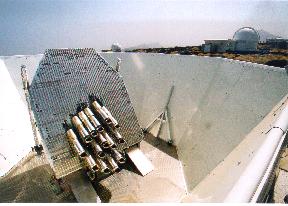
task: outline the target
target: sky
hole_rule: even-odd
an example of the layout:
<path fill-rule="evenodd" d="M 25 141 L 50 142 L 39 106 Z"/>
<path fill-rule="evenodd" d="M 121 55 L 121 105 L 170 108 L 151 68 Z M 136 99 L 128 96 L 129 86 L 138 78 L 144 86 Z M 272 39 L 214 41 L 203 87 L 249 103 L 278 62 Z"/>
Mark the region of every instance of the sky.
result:
<path fill-rule="evenodd" d="M 48 48 L 71 48 L 92 47 L 98 50 L 109 49 L 113 43 L 117 42 L 125 48 L 145 44 L 157 43 L 165 47 L 173 46 L 201 45 L 205 39 L 221 39 L 232 38 L 235 31 L 239 28 L 245 26 L 251 26 L 257 29 L 262 29 L 278 36 L 288 37 L 288 1 L 251 1 L 246 0 L 238 1 L 208 0 L 204 1 L 172 0 L 59 0 L 0 0 L 0 55 L 33 54 L 43 53 Z"/>

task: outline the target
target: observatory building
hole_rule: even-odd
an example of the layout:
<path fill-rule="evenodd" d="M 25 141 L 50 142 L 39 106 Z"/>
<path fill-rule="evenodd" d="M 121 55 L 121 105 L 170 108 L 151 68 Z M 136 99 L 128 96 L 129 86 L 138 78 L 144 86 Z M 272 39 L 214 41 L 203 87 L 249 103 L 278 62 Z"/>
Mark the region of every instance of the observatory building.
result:
<path fill-rule="evenodd" d="M 255 51 L 257 50 L 257 46 L 260 38 L 258 32 L 254 29 L 251 27 L 244 27 L 242 28 L 241 28 L 234 33 L 233 39 L 235 42 L 235 51 Z"/>
<path fill-rule="evenodd" d="M 229 52 L 227 51 L 234 52 L 253 52 L 257 50 L 257 46 L 260 38 L 258 33 L 254 28 L 250 27 L 242 27 L 235 32 L 233 36 L 233 39 L 223 40 L 203 40 L 206 42 L 202 46 L 204 52 Z"/>
<path fill-rule="evenodd" d="M 269 48 L 284 49 L 288 49 L 288 39 L 280 38 L 274 38 L 272 39 L 267 39 L 266 43 L 267 41 L 267 44 L 271 47 Z"/>
<path fill-rule="evenodd" d="M 118 43 L 113 43 L 111 47 L 111 50 L 114 52 L 121 52 L 122 50 L 121 45 Z"/>

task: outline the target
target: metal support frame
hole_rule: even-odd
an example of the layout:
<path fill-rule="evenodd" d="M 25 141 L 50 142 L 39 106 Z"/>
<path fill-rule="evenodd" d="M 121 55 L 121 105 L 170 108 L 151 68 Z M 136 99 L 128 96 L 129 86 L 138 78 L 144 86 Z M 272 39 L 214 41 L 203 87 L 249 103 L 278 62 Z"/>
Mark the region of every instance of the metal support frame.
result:
<path fill-rule="evenodd" d="M 115 69 L 118 73 L 120 69 L 120 65 L 122 60 L 119 58 L 117 58 L 117 62 L 115 68 Z"/>
<path fill-rule="evenodd" d="M 156 123 L 156 122 L 160 121 L 160 125 L 156 136 L 158 139 L 162 130 L 163 124 L 163 123 L 167 123 L 168 125 L 168 144 L 172 145 L 173 143 L 173 139 L 171 133 L 170 121 L 169 114 L 169 105 L 171 98 L 172 95 L 174 90 L 174 85 L 172 85 L 172 86 L 169 93 L 167 101 L 164 107 L 164 109 L 158 116 L 157 114 L 157 118 L 150 123 L 148 125 L 144 130 L 144 132 L 149 132 Z"/>
<path fill-rule="evenodd" d="M 27 72 L 25 65 L 22 65 L 21 68 L 21 75 L 23 86 L 23 88 L 26 100 L 31 124 L 33 133 L 35 145 L 33 148 L 37 153 L 37 154 L 41 154 L 43 149 L 43 146 L 40 144 L 39 139 L 40 141 L 40 133 L 35 119 L 34 114 L 31 108 L 30 98 L 29 89 L 29 84 Z"/>

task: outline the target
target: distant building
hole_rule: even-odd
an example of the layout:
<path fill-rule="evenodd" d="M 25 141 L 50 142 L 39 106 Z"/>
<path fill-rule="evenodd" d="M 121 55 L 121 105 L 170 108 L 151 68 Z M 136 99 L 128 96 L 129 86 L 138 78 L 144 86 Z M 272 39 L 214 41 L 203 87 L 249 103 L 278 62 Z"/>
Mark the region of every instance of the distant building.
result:
<path fill-rule="evenodd" d="M 122 48 L 120 44 L 118 43 L 114 43 L 113 45 L 112 43 L 111 50 L 114 52 L 121 52 L 122 50 Z"/>
<path fill-rule="evenodd" d="M 234 33 L 233 40 L 236 42 L 235 47 L 235 51 L 256 51 L 257 49 L 258 43 L 260 39 L 260 37 L 258 33 L 254 28 L 250 27 L 244 27 L 242 28 L 241 28 Z"/>
<path fill-rule="evenodd" d="M 288 49 L 288 39 L 278 38 L 274 38 L 272 39 L 267 39 L 266 43 L 268 44 L 270 48 L 284 49 Z"/>
<path fill-rule="evenodd" d="M 256 30 L 250 27 L 244 27 L 239 29 L 234 33 L 233 38 L 234 39 L 222 40 L 204 40 L 205 44 L 202 45 L 202 48 L 203 52 L 217 52 L 221 53 L 230 51 L 247 52 L 252 52 L 257 50 L 257 46 L 260 38 L 259 35 Z"/>
<path fill-rule="evenodd" d="M 202 46 L 204 52 L 220 52 L 220 53 L 228 51 L 234 51 L 235 45 L 235 41 L 229 39 L 227 40 L 203 40 L 206 42 Z"/>

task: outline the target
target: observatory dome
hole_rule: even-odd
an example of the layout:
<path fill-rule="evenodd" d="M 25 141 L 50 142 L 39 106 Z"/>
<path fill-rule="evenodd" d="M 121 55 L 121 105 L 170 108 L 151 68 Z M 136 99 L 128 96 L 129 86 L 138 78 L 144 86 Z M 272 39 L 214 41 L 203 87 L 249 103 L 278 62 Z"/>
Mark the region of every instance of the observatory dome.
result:
<path fill-rule="evenodd" d="M 111 47 L 111 50 L 114 52 L 121 52 L 122 50 L 121 45 L 118 43 L 113 43 Z"/>
<path fill-rule="evenodd" d="M 238 29 L 234 34 L 233 39 L 236 43 L 235 44 L 235 51 L 244 52 L 253 52 L 257 50 L 257 46 L 260 39 L 258 32 L 253 28 L 249 27 L 245 27 Z"/>
<path fill-rule="evenodd" d="M 234 33 L 233 40 L 240 41 L 238 40 L 246 41 L 250 41 L 257 42 L 258 44 L 259 39 L 259 35 L 257 31 L 253 28 L 249 27 L 244 27 L 239 29 Z"/>

